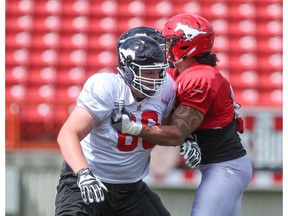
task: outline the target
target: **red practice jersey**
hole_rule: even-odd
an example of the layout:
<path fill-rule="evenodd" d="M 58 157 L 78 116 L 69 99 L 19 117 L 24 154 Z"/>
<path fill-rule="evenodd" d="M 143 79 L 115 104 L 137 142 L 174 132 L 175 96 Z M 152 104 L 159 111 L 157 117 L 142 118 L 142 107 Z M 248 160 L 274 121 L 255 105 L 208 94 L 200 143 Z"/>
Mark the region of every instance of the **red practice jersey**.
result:
<path fill-rule="evenodd" d="M 177 86 L 177 105 L 184 105 L 192 107 L 205 115 L 204 119 L 198 130 L 215 129 L 222 128 L 227 125 L 231 122 L 234 116 L 234 111 L 233 100 L 231 96 L 231 91 L 230 84 L 221 74 L 216 68 L 208 65 L 199 64 L 188 68 L 181 73 L 178 72 L 177 68 L 169 69 L 170 74 L 176 82 Z"/>

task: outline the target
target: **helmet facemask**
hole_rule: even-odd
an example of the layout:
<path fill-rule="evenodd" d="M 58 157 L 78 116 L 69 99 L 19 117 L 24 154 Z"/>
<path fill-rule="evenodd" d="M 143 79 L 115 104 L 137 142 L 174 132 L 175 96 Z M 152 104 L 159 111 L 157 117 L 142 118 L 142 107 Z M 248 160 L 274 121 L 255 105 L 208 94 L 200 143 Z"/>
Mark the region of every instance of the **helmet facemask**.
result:
<path fill-rule="evenodd" d="M 130 67 L 128 68 L 133 71 L 134 77 L 134 78 L 131 84 L 131 86 L 142 94 L 148 97 L 155 98 L 159 96 L 161 92 L 164 88 L 164 84 L 166 79 L 166 72 L 169 64 L 149 65 L 145 66 L 139 65 L 135 63 L 131 63 Z M 153 71 L 153 73 L 159 73 L 159 78 L 154 79 L 152 78 L 148 78 L 142 75 L 143 70 L 144 71 Z"/>

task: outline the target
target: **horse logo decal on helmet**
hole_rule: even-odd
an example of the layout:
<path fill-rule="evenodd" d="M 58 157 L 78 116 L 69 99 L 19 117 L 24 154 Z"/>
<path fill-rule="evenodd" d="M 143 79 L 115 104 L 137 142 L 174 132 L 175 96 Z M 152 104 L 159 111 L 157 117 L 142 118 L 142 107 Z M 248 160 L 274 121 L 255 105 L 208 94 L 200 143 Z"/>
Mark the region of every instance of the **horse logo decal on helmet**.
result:
<path fill-rule="evenodd" d="M 197 36 L 201 34 L 207 34 L 207 32 L 201 31 L 196 30 L 198 29 L 194 29 L 187 25 L 185 25 L 181 23 L 177 23 L 177 26 L 174 31 L 177 32 L 178 30 L 182 30 L 183 31 L 186 38 L 185 42 L 186 41 L 188 40 L 191 41 Z"/>
<path fill-rule="evenodd" d="M 136 55 L 134 50 L 130 49 L 121 49 L 119 50 L 121 54 L 120 57 L 120 61 L 123 63 L 128 60 L 129 57 L 131 59 L 129 60 L 134 60 Z"/>

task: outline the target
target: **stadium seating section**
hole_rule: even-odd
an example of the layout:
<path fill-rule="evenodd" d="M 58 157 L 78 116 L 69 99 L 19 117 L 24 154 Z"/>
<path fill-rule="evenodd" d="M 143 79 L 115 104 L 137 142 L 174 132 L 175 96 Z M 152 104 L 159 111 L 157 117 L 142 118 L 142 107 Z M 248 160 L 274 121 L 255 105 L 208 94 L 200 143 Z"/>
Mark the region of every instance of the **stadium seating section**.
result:
<path fill-rule="evenodd" d="M 85 80 L 93 74 L 105 71 L 116 73 L 115 66 L 117 60 L 115 47 L 118 37 L 129 28 L 141 25 L 151 26 L 160 30 L 167 19 L 177 13 L 190 12 L 204 16 L 212 23 L 216 31 L 214 52 L 218 53 L 219 61 L 219 67 L 224 76 L 231 81 L 235 92 L 235 98 L 242 106 L 277 107 L 282 107 L 282 0 L 209 0 L 205 1 L 195 0 L 105 0 L 101 1 L 91 0 L 6 0 L 6 130 L 6 146 L 7 150 L 31 148 L 42 148 L 57 149 L 56 138 L 61 126 L 73 108 L 76 98 L 80 91 Z"/>

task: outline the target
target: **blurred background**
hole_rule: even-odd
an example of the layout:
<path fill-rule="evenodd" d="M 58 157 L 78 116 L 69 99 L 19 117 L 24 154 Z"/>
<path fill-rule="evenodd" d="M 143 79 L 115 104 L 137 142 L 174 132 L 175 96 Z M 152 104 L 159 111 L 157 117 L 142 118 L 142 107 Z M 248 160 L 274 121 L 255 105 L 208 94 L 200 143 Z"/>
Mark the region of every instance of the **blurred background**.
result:
<path fill-rule="evenodd" d="M 233 85 L 236 99 L 242 106 L 241 111 L 245 124 L 245 132 L 241 137 L 253 163 L 254 175 L 243 200 L 243 216 L 278 216 L 282 215 L 282 179 L 283 161 L 282 153 L 283 141 L 282 90 L 283 85 L 282 50 L 283 5 L 281 0 L 146 0 L 6 0 L 5 83 L 5 101 L 6 119 L 5 123 L 6 155 L 6 195 L 6 216 L 54 216 L 54 202 L 62 159 L 56 140 L 60 128 L 75 105 L 75 101 L 86 79 L 95 73 L 107 72 L 116 73 L 114 66 L 117 62 L 116 51 L 116 41 L 123 32 L 135 26 L 150 26 L 160 30 L 167 19 L 178 13 L 189 12 L 203 16 L 212 23 L 216 32 L 214 49 L 220 61 L 218 66 L 223 74 Z M 151 173 L 145 180 L 160 196 L 172 215 L 179 216 L 189 215 L 194 194 L 200 179 L 199 171 L 188 169 L 174 148 L 154 148 L 152 156 Z"/>

